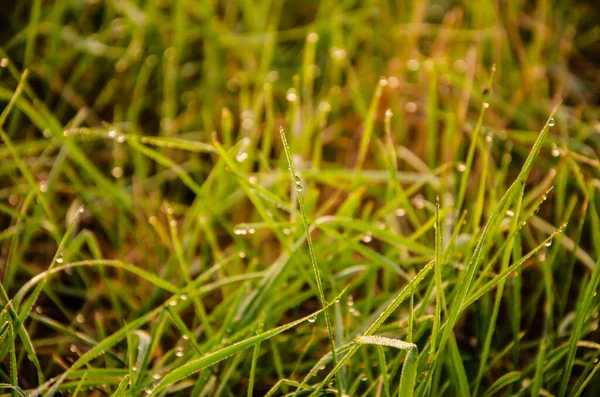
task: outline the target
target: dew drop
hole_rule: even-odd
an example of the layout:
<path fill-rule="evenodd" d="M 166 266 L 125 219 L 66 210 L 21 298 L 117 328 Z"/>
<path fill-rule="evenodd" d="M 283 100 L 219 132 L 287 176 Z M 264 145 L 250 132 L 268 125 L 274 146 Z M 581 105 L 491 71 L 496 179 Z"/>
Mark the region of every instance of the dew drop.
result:
<path fill-rule="evenodd" d="M 57 264 L 58 262 L 59 264 L 64 262 L 64 258 L 61 256 L 59 256 L 56 260 Z"/>
<path fill-rule="evenodd" d="M 293 88 L 289 88 L 286 94 L 286 97 L 287 101 L 291 102 L 295 102 L 297 99 L 297 94 L 295 89 Z"/>
<path fill-rule="evenodd" d="M 319 39 L 319 37 L 317 33 L 313 32 L 310 32 L 307 37 L 307 41 L 311 43 L 316 43 Z"/>
<path fill-rule="evenodd" d="M 484 102 L 483 104 L 483 108 L 487 109 L 490 106 L 488 102 Z"/>
<path fill-rule="evenodd" d="M 339 298 L 335 300 L 335 303 L 339 303 L 340 302 L 340 298 Z"/>
<path fill-rule="evenodd" d="M 549 247 L 552 245 L 552 240 L 547 241 L 544 245 L 544 246 Z"/>
<path fill-rule="evenodd" d="M 236 226 L 236 228 L 234 230 L 234 234 L 239 235 L 246 235 L 248 232 L 247 228 L 244 226 Z"/>
<path fill-rule="evenodd" d="M 507 210 L 506 213 L 506 215 L 510 217 L 514 216 L 514 212 L 511 210 Z"/>
<path fill-rule="evenodd" d="M 117 132 L 115 130 L 112 130 L 108 131 L 108 137 L 112 139 L 116 138 L 117 136 Z"/>
<path fill-rule="evenodd" d="M 550 127 L 555 126 L 555 120 L 554 118 L 550 118 L 548 122 L 548 124 Z"/>
<path fill-rule="evenodd" d="M 395 215 L 399 217 L 404 217 L 406 214 L 407 213 L 405 209 L 401 208 L 397 208 L 395 212 Z"/>
<path fill-rule="evenodd" d="M 316 321 L 317 317 L 316 315 L 314 316 L 312 316 L 308 318 L 308 322 L 313 323 Z"/>
<path fill-rule="evenodd" d="M 411 71 L 415 71 L 419 70 L 420 66 L 419 61 L 416 59 L 409 59 L 406 64 L 408 70 Z"/>
<path fill-rule="evenodd" d="M 466 171 L 466 165 L 463 163 L 458 163 L 456 167 L 457 171 L 461 173 Z"/>
<path fill-rule="evenodd" d="M 405 104 L 405 108 L 406 112 L 411 113 L 415 113 L 417 110 L 417 104 L 414 102 L 408 102 Z"/>
<path fill-rule="evenodd" d="M 240 162 L 241 163 L 248 159 L 248 154 L 245 152 L 241 152 L 243 153 L 238 153 L 236 156 L 236 161 Z"/>
<path fill-rule="evenodd" d="M 188 299 L 187 295 L 183 294 L 180 296 L 180 298 L 182 301 L 186 301 Z"/>
<path fill-rule="evenodd" d="M 244 257 L 245 259 L 247 255 L 246 252 L 242 251 L 239 253 L 239 257 L 243 259 Z"/>
<path fill-rule="evenodd" d="M 177 305 L 178 304 L 178 300 L 176 299 L 174 299 L 169 302 L 169 306 L 171 306 L 172 307 Z"/>
<path fill-rule="evenodd" d="M 0 61 L 0 67 L 5 68 L 8 66 L 9 62 L 8 58 L 2 58 Z"/>
<path fill-rule="evenodd" d="M 291 233 L 291 230 L 288 228 L 284 228 L 283 231 L 284 235 L 288 235 L 288 237 Z"/>
<path fill-rule="evenodd" d="M 178 351 L 174 354 L 178 357 L 182 357 L 184 354 L 184 352 L 182 351 Z"/>
<path fill-rule="evenodd" d="M 300 177 L 297 175 L 295 177 L 295 181 L 296 183 L 300 183 L 301 181 Z"/>
<path fill-rule="evenodd" d="M 133 370 L 134 372 L 138 370 L 138 367 L 137 366 L 133 366 L 132 368 L 132 372 Z"/>
<path fill-rule="evenodd" d="M 126 138 L 124 135 L 119 135 L 117 138 L 117 142 L 120 143 L 121 143 L 125 142 Z"/>
<path fill-rule="evenodd" d="M 111 172 L 112 176 L 118 179 L 119 177 L 120 179 L 123 175 L 123 171 L 122 167 L 117 167 L 119 166 L 115 167 L 111 170 Z"/>
<path fill-rule="evenodd" d="M 185 335 L 182 335 L 182 339 L 185 340 L 189 340 L 189 336 L 187 334 L 183 334 Z"/>
<path fill-rule="evenodd" d="M 84 323 L 85 319 L 84 315 L 80 313 L 76 317 L 76 321 L 77 323 L 82 324 Z"/>
<path fill-rule="evenodd" d="M 9 204 L 13 206 L 16 206 L 18 204 L 19 200 L 18 196 L 15 194 L 11 194 L 8 199 Z"/>
<path fill-rule="evenodd" d="M 338 61 L 344 60 L 345 59 L 347 55 L 345 50 L 341 48 L 334 47 L 330 50 L 330 54 L 332 58 Z"/>
<path fill-rule="evenodd" d="M 161 377 L 160 373 L 156 373 L 151 376 L 155 379 L 160 379 Z"/>
<path fill-rule="evenodd" d="M 144 388 L 144 392 L 146 395 L 150 395 L 152 391 L 151 389 L 147 388 L 145 390 Z"/>
<path fill-rule="evenodd" d="M 393 113 L 391 109 L 387 109 L 385 112 L 385 115 L 386 119 L 390 119 L 393 115 Z"/>
<path fill-rule="evenodd" d="M 418 195 L 414 197 L 412 201 L 413 205 L 418 209 L 423 209 L 425 205 L 425 201 L 422 195 Z"/>
<path fill-rule="evenodd" d="M 296 183 L 296 188 L 300 193 L 303 189 L 303 187 L 300 183 Z"/>
<path fill-rule="evenodd" d="M 366 243 L 370 243 L 372 240 L 372 234 L 371 232 L 367 232 L 362 238 L 362 242 Z"/>

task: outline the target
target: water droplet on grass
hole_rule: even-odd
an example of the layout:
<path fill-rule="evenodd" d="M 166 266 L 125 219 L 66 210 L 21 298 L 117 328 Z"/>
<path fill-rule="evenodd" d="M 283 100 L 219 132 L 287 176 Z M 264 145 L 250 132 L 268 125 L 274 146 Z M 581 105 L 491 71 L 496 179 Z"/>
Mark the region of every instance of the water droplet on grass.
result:
<path fill-rule="evenodd" d="M 111 170 L 111 172 L 112 176 L 118 179 L 119 177 L 120 179 L 123 175 L 123 171 L 122 167 L 117 167 L 119 166 L 115 167 Z"/>
<path fill-rule="evenodd" d="M 371 232 L 367 232 L 362 238 L 362 242 L 366 243 L 370 243 L 372 240 L 372 234 Z"/>
<path fill-rule="evenodd" d="M 314 316 L 312 316 L 308 318 L 308 322 L 313 323 L 316 321 L 317 317 L 316 315 Z"/>
<path fill-rule="evenodd" d="M 289 88 L 286 94 L 286 97 L 287 101 L 291 102 L 295 102 L 297 99 L 297 94 L 295 89 L 293 88 Z"/>
<path fill-rule="evenodd" d="M 550 118 L 548 122 L 548 124 L 550 127 L 555 126 L 555 120 L 554 118 Z"/>
<path fill-rule="evenodd" d="M 483 108 L 487 109 L 490 106 L 488 102 L 484 102 L 483 104 Z"/>
<path fill-rule="evenodd" d="M 248 233 L 248 229 L 244 226 L 238 225 L 234 230 L 234 234 L 239 235 L 245 235 Z"/>
<path fill-rule="evenodd" d="M 466 165 L 463 163 L 458 163 L 456 167 L 457 171 L 462 173 L 463 172 L 466 170 Z"/>
<path fill-rule="evenodd" d="M 180 298 L 183 302 L 184 301 L 188 299 L 187 295 L 183 294 L 180 296 Z"/>
<path fill-rule="evenodd" d="M 245 161 L 248 157 L 248 154 L 245 152 L 243 152 L 236 155 L 236 161 L 240 162 L 240 163 Z"/>
<path fill-rule="evenodd" d="M 420 66 L 420 64 L 418 60 L 416 59 L 409 59 L 406 64 L 408 70 L 411 71 L 415 71 L 419 70 Z"/>
<path fill-rule="evenodd" d="M 547 247 L 550 247 L 552 244 L 552 240 L 547 241 L 544 245 Z"/>
<path fill-rule="evenodd" d="M 407 213 L 405 209 L 401 208 L 397 208 L 395 212 L 395 215 L 399 217 L 404 217 L 406 214 Z"/>

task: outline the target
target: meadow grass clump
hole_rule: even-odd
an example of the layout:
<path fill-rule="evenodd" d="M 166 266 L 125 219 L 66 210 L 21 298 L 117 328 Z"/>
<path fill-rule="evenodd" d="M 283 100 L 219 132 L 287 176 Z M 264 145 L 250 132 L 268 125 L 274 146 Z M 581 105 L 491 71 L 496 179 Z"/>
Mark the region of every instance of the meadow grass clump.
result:
<path fill-rule="evenodd" d="M 0 396 L 17 396 L 444 396 L 595 396 L 600 394 L 600 263 L 600 112 L 598 7 L 589 2 L 411 2 L 353 1 L 285 2 L 280 0 L 47 2 L 19 1 L 0 15 Z"/>

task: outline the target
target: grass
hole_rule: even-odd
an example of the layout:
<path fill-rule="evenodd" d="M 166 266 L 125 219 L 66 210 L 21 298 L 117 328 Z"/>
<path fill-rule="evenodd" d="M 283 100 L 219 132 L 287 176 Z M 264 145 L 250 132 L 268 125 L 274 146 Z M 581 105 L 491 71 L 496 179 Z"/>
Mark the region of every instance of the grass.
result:
<path fill-rule="evenodd" d="M 49 2 L 22 1 L 0 16 L 0 228 L 0 395 L 12 396 L 280 396 L 597 396 L 600 392 L 600 297 L 600 163 L 600 95 L 597 56 L 600 46 L 597 6 L 584 1 L 494 2 L 285 1 L 278 0 Z"/>

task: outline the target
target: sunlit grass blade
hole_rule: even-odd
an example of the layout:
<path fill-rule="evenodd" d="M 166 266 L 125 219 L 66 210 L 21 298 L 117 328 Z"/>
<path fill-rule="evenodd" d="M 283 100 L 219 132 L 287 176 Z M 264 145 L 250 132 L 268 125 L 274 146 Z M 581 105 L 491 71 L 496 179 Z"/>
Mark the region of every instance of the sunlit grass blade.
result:
<path fill-rule="evenodd" d="M 299 178 L 295 171 L 292 157 L 283 128 L 281 128 L 280 133 L 290 172 L 292 181 L 294 185 L 297 199 L 302 217 L 306 238 L 309 249 L 309 253 L 314 275 L 318 290 L 321 306 L 325 308 L 327 304 L 321 278 L 321 271 L 318 264 L 311 236 L 308 218 L 304 205 L 303 197 L 301 193 L 303 189 Z M 337 357 L 335 347 L 334 335 L 332 330 L 331 321 L 328 310 L 324 309 L 323 314 L 325 319 L 332 355 L 334 365 L 337 365 Z M 338 378 L 338 392 L 341 392 L 341 384 Z"/>

